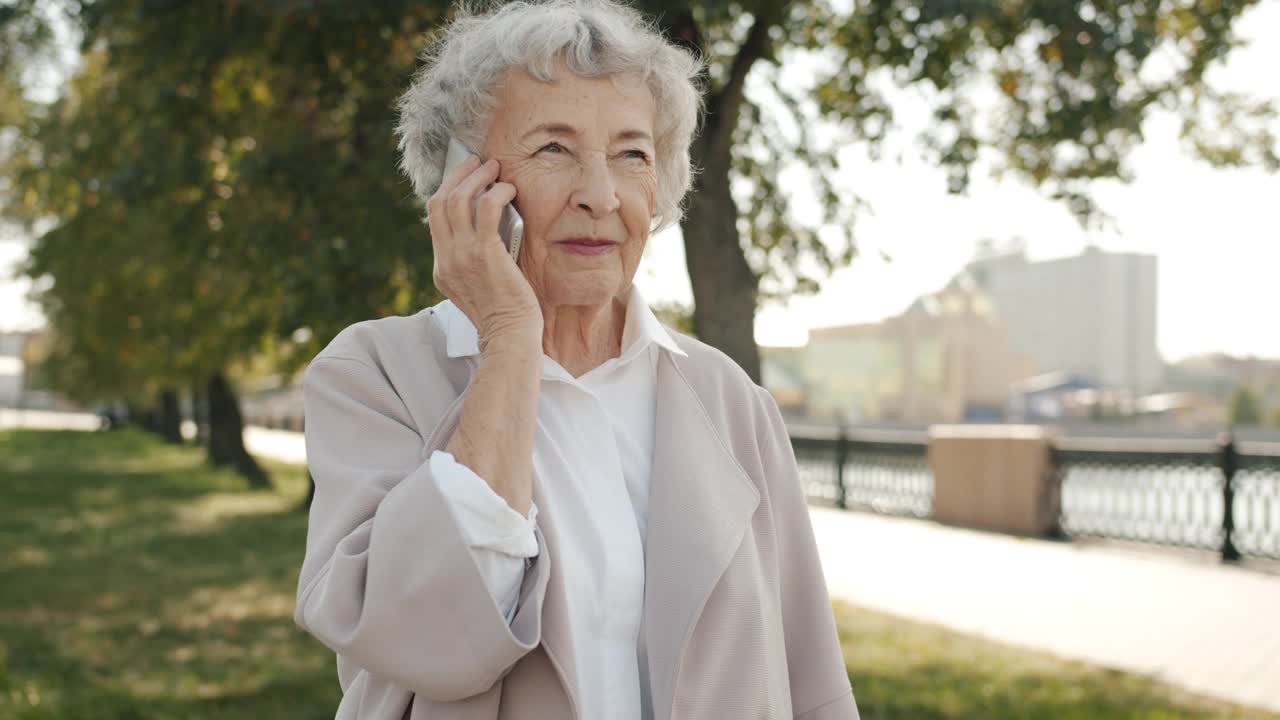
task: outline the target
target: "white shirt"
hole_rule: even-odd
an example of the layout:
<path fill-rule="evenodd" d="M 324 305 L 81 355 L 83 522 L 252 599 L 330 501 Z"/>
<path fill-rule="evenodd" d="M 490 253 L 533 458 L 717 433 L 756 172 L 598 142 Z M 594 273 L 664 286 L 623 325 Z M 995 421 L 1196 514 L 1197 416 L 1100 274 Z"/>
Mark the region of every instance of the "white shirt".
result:
<path fill-rule="evenodd" d="M 576 378 L 544 354 L 532 460 L 546 512 L 554 514 L 561 535 L 556 566 L 565 584 L 569 615 L 578 622 L 571 635 L 578 676 L 575 680 L 579 717 L 646 720 L 652 716 L 646 650 L 643 643 L 644 551 L 654 438 L 657 362 L 662 351 L 684 354 L 632 285 L 627 305 L 620 355 Z M 526 559 L 538 554 L 533 529 L 539 508 L 532 505 L 528 517 L 521 517 L 481 478 L 446 452 L 435 451 L 430 459 L 432 474 L 451 504 L 489 588 L 509 622 L 514 617 Z M 469 357 L 478 364 L 478 335 L 470 320 L 448 300 L 433 308 L 446 337 L 449 357 Z"/>

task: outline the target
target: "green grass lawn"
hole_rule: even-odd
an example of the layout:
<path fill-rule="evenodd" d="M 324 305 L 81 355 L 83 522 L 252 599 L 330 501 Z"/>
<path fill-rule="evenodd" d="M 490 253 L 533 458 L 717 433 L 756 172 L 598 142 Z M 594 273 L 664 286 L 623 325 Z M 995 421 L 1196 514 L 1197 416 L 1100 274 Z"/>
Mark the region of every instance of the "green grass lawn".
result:
<path fill-rule="evenodd" d="M 109 720 L 331 718 L 340 697 L 331 653 L 297 629 L 291 620 L 296 578 L 304 547 L 306 516 L 296 509 L 307 489 L 301 467 L 267 463 L 276 484 L 275 491 L 249 491 L 233 473 L 206 468 L 200 449 L 171 447 L 137 431 L 103 433 L 0 431 L 0 720 L 50 718 Z M 837 610 L 851 678 L 864 719 L 1035 719 L 1280 718 L 1194 697 L 1141 677 L 1091 668 L 839 604 Z"/>

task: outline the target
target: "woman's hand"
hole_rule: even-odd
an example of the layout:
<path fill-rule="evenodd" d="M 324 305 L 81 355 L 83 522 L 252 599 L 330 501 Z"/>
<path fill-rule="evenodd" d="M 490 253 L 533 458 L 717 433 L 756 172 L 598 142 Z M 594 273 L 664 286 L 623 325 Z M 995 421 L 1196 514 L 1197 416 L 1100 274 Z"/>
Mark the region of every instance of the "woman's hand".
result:
<path fill-rule="evenodd" d="M 434 253 L 433 279 L 435 284 L 474 324 L 479 334 L 481 351 L 494 340 L 541 348 L 542 313 L 533 290 L 508 253 L 498 233 L 498 224 L 502 208 L 516 197 L 516 187 L 510 183 L 498 182 L 499 162 L 492 159 L 483 163 L 474 155 L 454 169 L 428 202 L 428 216 Z"/>
<path fill-rule="evenodd" d="M 482 478 L 521 515 L 527 515 L 532 499 L 532 449 L 542 358 L 543 317 L 534 292 L 501 241 L 497 231 L 501 209 L 517 195 L 513 184 L 496 182 L 499 168 L 496 159 L 482 164 L 475 156 L 455 168 L 427 204 L 435 260 L 433 272 L 434 284 L 464 312 L 478 330 L 482 360 L 463 406 L 462 416 L 446 450 Z M 472 220 L 476 195 L 481 197 Z"/>

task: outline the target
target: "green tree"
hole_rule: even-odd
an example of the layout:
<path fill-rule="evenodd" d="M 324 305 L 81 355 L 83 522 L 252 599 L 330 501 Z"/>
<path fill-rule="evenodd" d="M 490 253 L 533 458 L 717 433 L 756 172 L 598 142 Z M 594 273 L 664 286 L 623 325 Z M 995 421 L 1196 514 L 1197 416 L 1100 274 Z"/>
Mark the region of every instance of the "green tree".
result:
<path fill-rule="evenodd" d="M 138 0 L 98 0 L 80 7 L 76 19 L 83 32 L 83 67 L 57 102 L 30 114 L 8 160 L 14 182 L 4 213 L 35 227 L 43 218 L 57 220 L 32 246 L 27 274 L 54 281 L 38 296 L 59 340 L 48 365 L 60 384 L 78 397 L 164 397 L 166 387 L 196 387 L 207 397 L 210 413 L 210 460 L 235 464 L 254 480 L 263 478 L 241 443 L 240 414 L 227 375 L 253 355 L 268 353 L 286 373 L 301 365 L 342 328 L 356 320 L 410 310 L 433 299 L 429 239 L 396 168 L 393 103 L 414 66 L 420 34 L 436 20 L 436 9 L 420 3 L 157 3 Z"/>
<path fill-rule="evenodd" d="M 57 218 L 59 229 L 36 242 L 32 270 L 58 279 L 45 297 L 63 324 L 102 334 L 100 347 L 133 347 L 149 366 L 118 370 L 120 377 L 213 376 L 250 351 L 271 353 L 285 369 L 299 366 L 340 329 L 356 320 L 409 311 L 432 301 L 430 246 L 417 208 L 395 168 L 392 102 L 407 84 L 423 34 L 445 17 L 446 2 L 261 2 L 182 3 L 135 0 L 60 0 L 84 35 L 85 68 L 80 89 L 34 114 L 14 153 L 20 168 L 6 215 Z M 1278 166 L 1274 138 L 1266 124 L 1275 108 L 1206 86 L 1204 73 L 1236 45 L 1232 27 L 1252 2 L 990 2 L 986 0 L 857 0 L 841 10 L 822 0 L 672 3 L 640 0 L 670 37 L 707 57 L 708 115 L 692 153 L 700 169 L 682 227 L 694 296 L 694 329 L 760 378 L 752 322 L 759 299 L 815 290 L 827 272 L 852 259 L 858 202 L 833 186 L 836 146 L 854 140 L 878 149 L 894 120 L 887 87 L 914 86 L 927 90 L 935 120 L 921 141 L 923 155 L 949 170 L 949 190 L 963 192 L 980 149 L 994 149 L 1003 170 L 1033 182 L 1085 219 L 1097 217 L 1086 190 L 1094 178 L 1125 177 L 1124 157 L 1140 137 L 1141 120 L 1156 107 L 1172 107 L 1184 116 L 1188 143 L 1212 162 Z M 104 330 L 70 318 L 85 287 L 62 276 L 109 288 L 129 287 L 122 309 L 84 309 L 114 316 Z M 817 54 L 824 65 L 808 88 L 784 85 L 778 67 L 799 53 Z M 984 128 L 973 111 L 972 92 L 986 86 L 998 92 L 1000 122 Z M 789 211 L 791 196 L 812 191 L 825 210 L 816 222 L 796 220 Z M 813 188 L 782 188 L 778 172 L 796 162 L 810 169 Z M 1172 71 L 1145 72 L 1157 49 Z M 836 229 L 839 240 L 828 245 L 818 239 L 822 228 Z M 1224 136 L 1210 120 L 1229 119 Z M 835 133 L 825 140 L 817 129 L 822 122 Z M 173 350 L 156 337 L 167 331 Z"/>
<path fill-rule="evenodd" d="M 1262 412 L 1257 395 L 1249 386 L 1241 385 L 1236 387 L 1231 397 L 1229 405 L 1229 417 L 1232 425 L 1259 425 L 1262 421 Z"/>
<path fill-rule="evenodd" d="M 0 0 L 0 131 L 17 126 L 22 121 L 29 101 L 24 91 L 30 82 L 31 67 L 51 63 L 54 34 L 42 3 L 37 0 Z"/>

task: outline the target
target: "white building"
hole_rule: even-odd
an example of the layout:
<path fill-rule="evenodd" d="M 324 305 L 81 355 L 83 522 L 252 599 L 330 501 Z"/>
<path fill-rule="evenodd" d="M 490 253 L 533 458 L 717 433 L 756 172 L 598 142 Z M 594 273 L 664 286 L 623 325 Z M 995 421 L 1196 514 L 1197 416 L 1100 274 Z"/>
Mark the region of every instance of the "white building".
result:
<path fill-rule="evenodd" d="M 21 397 L 24 383 L 24 367 L 21 356 L 26 337 L 26 333 L 18 333 L 0 332 L 0 407 L 16 407 Z"/>
<path fill-rule="evenodd" d="M 1022 251 L 978 257 L 964 271 L 990 295 L 1007 329 L 1014 349 L 1032 356 L 1042 372 L 1062 371 L 1086 376 L 1101 386 L 1145 394 L 1160 389 L 1163 381 L 1163 364 L 1157 348 L 1157 260 L 1154 255 L 1106 252 L 1092 246 L 1079 256 L 1030 263 Z"/>

